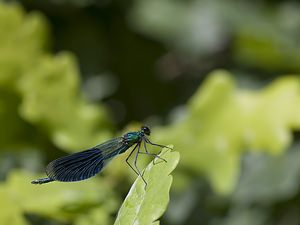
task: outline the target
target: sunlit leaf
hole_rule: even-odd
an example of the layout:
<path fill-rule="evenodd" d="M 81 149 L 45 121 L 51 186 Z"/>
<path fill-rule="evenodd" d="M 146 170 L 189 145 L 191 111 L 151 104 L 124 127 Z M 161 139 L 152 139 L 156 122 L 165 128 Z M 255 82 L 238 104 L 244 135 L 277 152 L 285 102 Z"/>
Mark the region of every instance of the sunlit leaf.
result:
<path fill-rule="evenodd" d="M 64 149 L 76 150 L 96 144 L 110 136 L 106 130 L 109 126 L 109 120 L 104 109 L 100 106 L 89 104 L 85 101 L 80 93 L 79 84 L 79 75 L 76 64 L 76 60 L 68 53 L 62 53 L 54 57 L 46 57 L 41 59 L 40 64 L 31 70 L 20 79 L 18 85 L 22 95 L 22 101 L 20 109 L 22 118 L 39 127 L 42 127 L 47 130 L 54 143 L 58 146 Z"/>
<path fill-rule="evenodd" d="M 156 158 L 154 165 L 152 162 L 146 167 L 144 177 L 147 182 L 147 186 L 145 190 L 145 185 L 141 178 L 139 177 L 132 186 L 128 194 L 119 211 L 118 216 L 116 220 L 115 225 L 124 224 L 160 224 L 157 220 L 161 217 L 167 206 L 169 201 L 169 192 L 171 185 L 172 181 L 172 177 L 170 174 L 175 168 L 179 160 L 179 152 L 172 152 L 168 149 L 164 148 L 160 156 L 167 160 L 167 163 Z"/>
<path fill-rule="evenodd" d="M 2 207 L 5 212 L 1 210 L 0 217 L 0 223 L 5 225 L 9 218 L 14 218 L 15 223 L 11 222 L 10 224 L 28 224 L 24 218 L 24 212 L 45 217 L 45 218 L 58 220 L 62 222 L 68 222 L 77 221 L 78 224 L 83 224 L 80 218 L 91 216 L 97 225 L 109 220 L 111 214 L 116 210 L 117 204 L 117 199 L 108 183 L 104 179 L 94 178 L 84 182 L 66 183 L 55 182 L 44 185 L 32 185 L 30 182 L 34 177 L 28 173 L 21 171 L 15 171 L 10 174 L 8 180 L 4 183 L 0 183 L 0 194 Z M 93 216 L 97 211 L 99 215 L 103 215 L 97 217 Z"/>
<path fill-rule="evenodd" d="M 29 68 L 34 67 L 38 58 L 43 54 L 48 42 L 48 33 L 47 24 L 43 16 L 38 13 L 31 13 L 27 16 L 23 9 L 18 4 L 8 4 L 0 3 L 0 122 L 3 127 L 9 127 L 9 129 L 2 129 L 0 132 L 0 143 L 1 149 L 9 147 L 15 149 L 30 143 L 34 142 L 34 136 L 36 135 L 33 130 L 27 122 L 21 119 L 18 113 L 21 97 L 17 89 L 17 82 Z"/>
<path fill-rule="evenodd" d="M 36 139 L 38 135 L 45 136 L 43 140 L 47 139 L 61 149 L 73 151 L 92 146 L 110 137 L 110 119 L 103 105 L 88 103 L 81 90 L 80 77 L 76 59 L 71 53 L 65 52 L 53 55 L 46 51 L 49 40 L 48 24 L 42 15 L 35 12 L 26 14 L 24 10 L 17 4 L 8 4 L 0 3 L 0 111 L 0 121 L 3 126 L 10 128 L 8 132 L 1 132 L 0 145 L 5 148 L 22 148 L 22 146 L 34 146 L 41 141 Z"/>
<path fill-rule="evenodd" d="M 182 151 L 182 162 L 180 165 L 182 169 L 187 168 L 201 175 L 205 173 L 217 192 L 227 193 L 232 191 L 239 175 L 240 159 L 241 155 L 247 150 L 268 152 L 272 154 L 280 154 L 292 143 L 292 129 L 300 129 L 300 114 L 300 81 L 298 77 L 294 76 L 287 76 L 280 78 L 261 90 L 245 90 L 237 88 L 232 77 L 228 72 L 222 71 L 217 71 L 212 73 L 187 104 L 186 112 L 183 119 L 167 127 L 154 130 L 153 134 L 155 139 L 161 141 L 175 143 L 179 151 Z"/>

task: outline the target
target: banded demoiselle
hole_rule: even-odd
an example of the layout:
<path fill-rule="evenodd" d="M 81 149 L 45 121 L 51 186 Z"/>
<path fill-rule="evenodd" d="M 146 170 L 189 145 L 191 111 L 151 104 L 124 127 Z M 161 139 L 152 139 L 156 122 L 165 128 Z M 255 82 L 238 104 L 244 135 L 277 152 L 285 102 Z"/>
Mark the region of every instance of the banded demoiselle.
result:
<path fill-rule="evenodd" d="M 101 171 L 109 161 L 117 155 L 123 153 L 131 147 L 135 145 L 126 159 L 126 162 L 137 175 L 140 176 L 146 185 L 148 185 L 137 166 L 137 159 L 139 154 L 144 154 L 153 156 L 166 162 L 167 161 L 156 154 L 147 152 L 147 144 L 149 144 L 160 147 L 169 147 L 151 142 L 148 138 L 151 132 L 149 127 L 143 125 L 140 130 L 135 132 L 130 132 L 120 137 L 114 138 L 89 149 L 66 156 L 57 159 L 49 163 L 46 168 L 46 173 L 48 177 L 35 180 L 30 183 L 35 184 L 42 184 L 54 181 L 69 182 L 79 181 L 87 179 L 95 175 Z M 134 168 L 128 161 L 130 157 L 137 148 L 134 163 Z M 143 142 L 145 152 L 141 152 L 141 146 Z"/>

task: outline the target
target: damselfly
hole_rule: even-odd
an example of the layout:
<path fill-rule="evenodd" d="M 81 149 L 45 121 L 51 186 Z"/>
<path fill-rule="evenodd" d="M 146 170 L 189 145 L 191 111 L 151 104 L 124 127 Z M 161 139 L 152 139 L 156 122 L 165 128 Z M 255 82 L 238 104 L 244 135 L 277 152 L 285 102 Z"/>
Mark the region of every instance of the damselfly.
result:
<path fill-rule="evenodd" d="M 148 138 L 151 132 L 149 127 L 145 126 L 142 126 L 140 131 L 127 133 L 120 137 L 114 138 L 89 149 L 56 159 L 48 164 L 46 168 L 46 173 L 48 177 L 35 180 L 30 183 L 35 184 L 41 184 L 54 181 L 69 182 L 79 181 L 90 178 L 100 172 L 110 160 L 119 154 L 122 154 L 132 146 L 135 145 L 134 147 L 126 159 L 126 162 L 137 175 L 140 176 L 146 185 L 148 185 L 144 178 L 137 165 L 138 154 L 143 154 L 150 155 L 156 158 L 158 158 L 166 162 L 167 161 L 156 154 L 147 152 L 147 144 L 149 144 L 160 147 L 169 147 L 151 142 Z M 128 160 L 137 148 L 134 161 L 134 166 L 131 165 Z M 145 152 L 141 151 L 142 142 Z"/>

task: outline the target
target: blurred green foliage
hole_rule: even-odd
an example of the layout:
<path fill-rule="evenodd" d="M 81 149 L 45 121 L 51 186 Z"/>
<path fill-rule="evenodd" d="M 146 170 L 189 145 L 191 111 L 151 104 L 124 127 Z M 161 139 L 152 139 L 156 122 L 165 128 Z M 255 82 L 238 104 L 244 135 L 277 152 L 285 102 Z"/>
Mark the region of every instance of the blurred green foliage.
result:
<path fill-rule="evenodd" d="M 264 151 L 273 154 L 277 154 L 281 153 L 289 147 L 292 142 L 292 129 L 300 129 L 300 105 L 297 103 L 300 102 L 300 81 L 298 77 L 294 76 L 286 76 L 275 81 L 267 87 L 261 90 L 252 91 L 248 90 L 239 90 L 234 83 L 232 76 L 228 72 L 222 71 L 217 71 L 212 73 L 202 86 L 195 94 L 189 102 L 185 113 L 179 120 L 169 127 L 162 128 L 154 132 L 155 139 L 172 143 L 181 151 L 183 152 L 180 166 L 188 170 L 192 170 L 200 175 L 203 173 L 207 175 L 216 191 L 223 193 L 230 193 L 235 186 L 239 174 L 240 160 L 242 155 L 245 150 L 258 151 Z"/>
<path fill-rule="evenodd" d="M 3 210 L 0 214 L 0 220 L 2 224 L 8 224 L 25 225 L 30 224 L 24 217 L 24 213 L 27 213 L 33 217 L 37 216 L 59 221 L 65 223 L 74 222 L 74 224 L 82 225 L 86 224 L 90 220 L 99 223 L 107 224 L 111 223 L 110 219 L 108 215 L 113 212 L 119 203 L 115 195 L 112 191 L 110 187 L 106 182 L 99 180 L 94 180 L 88 184 L 82 183 L 74 183 L 38 186 L 34 186 L 28 181 L 34 177 L 29 173 L 22 171 L 12 171 L 6 182 L 0 185 L 0 195 L 3 206 Z"/>
<path fill-rule="evenodd" d="M 245 1 L 228 0 L 230 1 L 211 0 L 177 1 L 167 0 L 137 0 L 131 14 L 130 21 L 133 27 L 140 32 L 147 34 L 156 39 L 161 41 L 167 46 L 171 45 L 175 50 L 180 52 L 184 55 L 208 55 L 222 50 L 229 40 L 233 40 L 232 47 L 232 59 L 240 65 L 272 71 L 277 70 L 300 71 L 300 59 L 297 28 L 300 24 L 299 4 L 287 1 L 280 4 L 271 6 L 263 2 L 256 4 L 251 4 Z"/>
<path fill-rule="evenodd" d="M 96 143 L 100 140 L 108 137 L 109 133 L 105 131 L 109 124 L 107 115 L 103 107 L 89 104 L 79 93 L 79 78 L 74 60 L 69 54 L 65 53 L 54 57 L 44 57 L 38 66 L 27 72 L 18 83 L 22 96 L 22 100 L 20 108 L 20 113 L 23 119 L 31 123 L 46 129 L 49 134 L 52 141 L 59 147 L 66 149 L 73 149 L 87 147 L 87 144 Z"/>
<path fill-rule="evenodd" d="M 80 91 L 80 81 L 76 61 L 71 53 L 60 53 L 52 56 L 47 50 L 48 26 L 43 16 L 38 13 L 32 13 L 27 16 L 20 6 L 0 4 L 0 31 L 1 35 L 0 52 L 0 85 L 1 89 L 0 102 L 1 137 L 0 144 L 1 150 L 25 150 L 29 148 L 48 148 L 44 146 L 49 142 L 61 149 L 74 151 L 97 143 L 111 136 L 109 129 L 110 123 L 107 113 L 102 106 L 88 103 Z M 83 224 L 88 220 L 106 224 L 111 220 L 108 215 L 115 211 L 117 199 L 111 191 L 111 187 L 98 179 L 86 186 L 82 183 L 71 185 L 35 187 L 30 184 L 31 175 L 22 171 L 10 173 L 6 182 L 1 184 L 1 198 L 5 209 L 1 213 L 1 224 L 29 224 L 22 214 L 28 213 L 63 222 L 73 222 L 78 225 Z M 83 216 L 82 211 L 88 212 Z"/>
<path fill-rule="evenodd" d="M 39 224 L 74 224 L 79 225 L 98 224 L 130 224 L 133 220 L 145 223 L 163 224 L 254 225 L 299 225 L 300 189 L 299 182 L 300 166 L 299 148 L 300 104 L 300 79 L 298 75 L 277 75 L 299 73 L 299 45 L 300 5 L 293 1 L 257 1 L 250 3 L 243 1 L 194 0 L 190 1 L 153 0 L 121 1 L 66 0 L 23 1 L 19 4 L 1 2 L 0 7 L 0 125 L 0 195 L 1 203 L 0 224 L 34 225 Z M 174 144 L 176 151 L 180 152 L 181 160 L 173 174 L 174 184 L 170 196 L 170 205 L 165 215 L 160 219 L 168 204 L 172 178 L 169 174 L 178 162 L 177 152 L 165 153 L 169 163 L 150 164 L 144 175 L 149 181 L 149 189 L 145 191 L 139 177 L 133 185 L 117 216 L 122 201 L 136 176 L 125 163 L 126 153 L 115 159 L 101 175 L 87 181 L 78 183 L 56 183 L 40 186 L 32 186 L 29 181 L 42 175 L 43 169 L 48 162 L 62 155 L 90 147 L 112 137 L 113 125 L 128 126 L 118 136 L 130 130 L 139 129 L 140 124 L 131 121 L 142 119 L 153 125 L 151 140 L 163 144 Z M 140 168 L 151 160 L 146 156 L 138 158 Z M 222 66 L 229 70 L 213 70 Z M 151 152 L 157 150 L 149 146 Z"/>
<path fill-rule="evenodd" d="M 8 6 L 1 4 L 0 13 L 1 20 L 0 25 L 1 40 L 0 49 L 0 62 L 1 110 L 1 122 L 4 127 L 9 127 L 8 132 L 3 130 L 0 136 L 3 140 L 0 144 L 2 148 L 9 147 L 22 147 L 25 145 L 36 145 L 38 141 L 35 137 L 41 129 L 49 140 L 55 145 L 61 148 L 71 150 L 83 148 L 110 137 L 110 133 L 106 130 L 109 128 L 109 119 L 105 110 L 102 106 L 89 104 L 80 92 L 80 79 L 77 68 L 76 61 L 71 53 L 61 53 L 55 56 L 50 54 L 46 49 L 48 37 L 47 26 L 43 16 L 38 13 L 32 13 L 26 16 L 20 6 L 14 5 Z M 14 141 L 18 136 L 18 142 Z"/>

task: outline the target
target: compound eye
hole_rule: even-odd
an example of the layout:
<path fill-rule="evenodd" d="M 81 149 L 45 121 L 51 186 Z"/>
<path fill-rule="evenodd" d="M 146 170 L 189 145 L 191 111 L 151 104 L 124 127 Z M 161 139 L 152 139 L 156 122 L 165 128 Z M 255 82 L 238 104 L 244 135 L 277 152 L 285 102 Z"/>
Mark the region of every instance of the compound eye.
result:
<path fill-rule="evenodd" d="M 144 127 L 143 125 L 142 130 L 146 135 L 150 135 L 151 132 L 149 127 L 145 126 Z"/>

